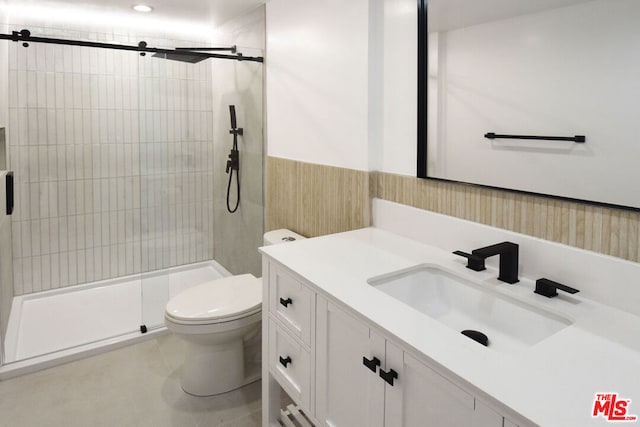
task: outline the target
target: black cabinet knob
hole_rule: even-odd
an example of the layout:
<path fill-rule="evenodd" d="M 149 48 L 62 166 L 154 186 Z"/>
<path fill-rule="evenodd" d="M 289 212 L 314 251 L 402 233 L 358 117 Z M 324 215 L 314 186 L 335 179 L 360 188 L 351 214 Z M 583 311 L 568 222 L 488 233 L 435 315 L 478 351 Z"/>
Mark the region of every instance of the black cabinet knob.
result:
<path fill-rule="evenodd" d="M 363 361 L 362 362 L 364 366 L 365 366 L 373 372 L 375 373 L 377 371 L 377 367 L 381 366 L 381 362 L 378 358 L 374 357 L 372 359 L 368 359 L 365 357 L 363 357 Z"/>
<path fill-rule="evenodd" d="M 379 376 L 386 382 L 392 386 L 394 385 L 394 379 L 398 379 L 398 373 L 392 369 L 391 369 L 387 372 L 383 371 L 385 370 L 380 369 Z"/>
<path fill-rule="evenodd" d="M 290 304 L 292 304 L 292 299 L 290 298 L 285 298 L 287 299 L 280 298 L 280 304 L 286 307 Z"/>
<path fill-rule="evenodd" d="M 279 359 L 280 364 L 282 364 L 286 369 L 288 364 L 292 363 L 292 359 L 288 356 L 285 358 L 284 358 L 280 356 Z"/>

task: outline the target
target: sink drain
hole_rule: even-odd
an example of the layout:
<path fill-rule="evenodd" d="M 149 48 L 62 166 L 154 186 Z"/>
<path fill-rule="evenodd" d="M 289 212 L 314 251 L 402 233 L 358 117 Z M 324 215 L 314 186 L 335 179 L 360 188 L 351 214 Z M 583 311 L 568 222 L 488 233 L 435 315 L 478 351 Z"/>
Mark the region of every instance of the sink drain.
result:
<path fill-rule="evenodd" d="M 464 330 L 460 332 L 466 336 L 479 343 L 485 346 L 488 346 L 489 341 L 487 335 L 481 332 L 474 330 Z"/>

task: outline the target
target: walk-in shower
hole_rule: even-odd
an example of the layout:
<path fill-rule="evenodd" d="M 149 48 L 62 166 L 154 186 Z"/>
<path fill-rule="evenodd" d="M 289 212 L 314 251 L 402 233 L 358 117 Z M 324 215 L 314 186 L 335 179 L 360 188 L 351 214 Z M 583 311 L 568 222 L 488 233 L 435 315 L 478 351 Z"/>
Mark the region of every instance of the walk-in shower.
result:
<path fill-rule="evenodd" d="M 116 343 L 125 338 L 138 338 L 163 326 L 163 312 L 166 301 L 182 289 L 225 275 L 248 272 L 259 275 L 258 247 L 262 234 L 262 68 L 260 55 L 242 55 L 236 47 L 211 48 L 200 40 L 167 40 L 165 36 L 91 33 L 81 29 L 30 27 L 0 34 L 0 43 L 9 43 L 9 122 L 6 141 L 7 168 L 14 173 L 15 210 L 11 218 L 12 253 L 0 255 L 12 257 L 14 295 L 10 319 L 0 330 L 4 335 L 2 369 L 50 359 L 47 355 L 71 355 L 78 349 L 91 350 L 96 342 Z M 252 153 L 248 160 L 255 163 L 242 172 L 257 175 L 242 180 L 255 188 L 243 188 L 253 200 L 233 223 L 226 219 L 225 168 L 227 158 L 216 153 L 228 149 L 228 106 L 233 103 L 244 125 L 244 142 Z M 221 225 L 253 230 L 251 238 L 231 240 L 218 231 Z M 251 263 L 231 264 L 224 252 L 230 245 L 247 254 Z M 157 48 L 151 46 L 185 46 L 174 48 Z"/>

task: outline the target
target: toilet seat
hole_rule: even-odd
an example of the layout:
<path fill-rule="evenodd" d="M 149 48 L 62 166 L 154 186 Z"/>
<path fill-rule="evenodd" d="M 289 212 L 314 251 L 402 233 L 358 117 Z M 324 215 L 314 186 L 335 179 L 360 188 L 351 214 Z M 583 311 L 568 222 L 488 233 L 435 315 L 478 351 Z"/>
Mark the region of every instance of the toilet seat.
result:
<path fill-rule="evenodd" d="M 252 316 L 261 311 L 262 295 L 261 279 L 256 278 L 250 274 L 236 275 L 204 283 L 182 292 L 170 300 L 166 307 L 165 317 L 173 323 L 185 325 L 205 325 L 230 322 Z"/>

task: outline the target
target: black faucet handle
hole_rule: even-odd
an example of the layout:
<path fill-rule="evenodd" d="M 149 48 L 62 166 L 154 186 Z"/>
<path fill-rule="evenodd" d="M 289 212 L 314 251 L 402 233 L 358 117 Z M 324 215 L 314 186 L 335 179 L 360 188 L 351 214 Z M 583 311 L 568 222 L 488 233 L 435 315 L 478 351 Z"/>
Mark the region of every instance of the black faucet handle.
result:
<path fill-rule="evenodd" d="M 466 267 L 475 271 L 481 271 L 486 270 L 485 263 L 485 258 L 477 255 L 464 252 L 459 250 L 452 253 L 467 258 L 467 265 Z"/>
<path fill-rule="evenodd" d="M 544 296 L 550 298 L 554 297 L 558 295 L 557 291 L 558 289 L 568 293 L 573 294 L 579 292 L 579 290 L 545 278 L 541 278 L 536 281 L 536 286 L 533 292 Z"/>

